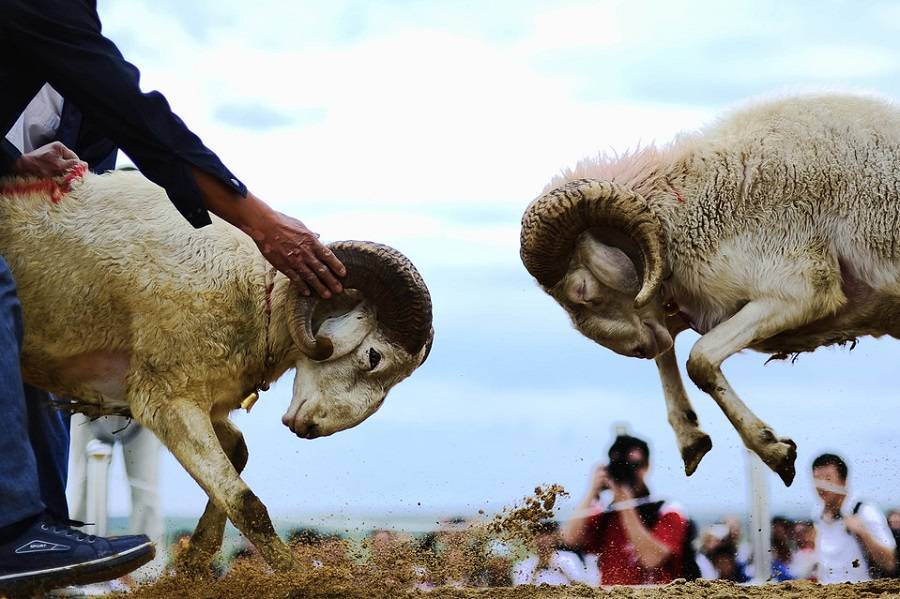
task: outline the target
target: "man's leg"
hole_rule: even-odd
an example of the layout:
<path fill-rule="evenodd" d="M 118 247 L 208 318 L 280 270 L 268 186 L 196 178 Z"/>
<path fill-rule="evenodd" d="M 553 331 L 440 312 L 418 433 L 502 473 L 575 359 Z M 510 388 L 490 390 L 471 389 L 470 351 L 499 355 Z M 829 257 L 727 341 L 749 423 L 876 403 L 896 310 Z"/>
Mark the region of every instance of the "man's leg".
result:
<path fill-rule="evenodd" d="M 9 526 L 41 513 L 45 509 L 42 501 L 38 466 L 30 438 L 29 416 L 24 383 L 21 378 L 20 355 L 23 331 L 21 312 L 14 281 L 5 261 L 0 256 L 0 504 L 3 508 L 0 512 L 0 528 Z"/>
<path fill-rule="evenodd" d="M 155 548 L 145 535 L 108 538 L 90 537 L 68 526 L 64 520 L 67 510 L 64 492 L 68 437 L 68 422 L 62 415 L 51 410 L 39 393 L 24 386 L 21 378 L 20 357 L 23 335 L 22 315 L 14 281 L 5 261 L 0 257 L 0 596 L 36 593 L 61 586 L 98 582 L 122 576 L 153 558 Z"/>
<path fill-rule="evenodd" d="M 69 512 L 65 493 L 67 476 L 69 441 L 69 414 L 53 408 L 50 404 L 51 399 L 50 394 L 45 391 L 26 385 L 25 392 L 28 414 L 28 422 L 31 445 L 36 459 L 38 478 L 43 502 L 49 512 L 58 519 L 69 519 Z"/>

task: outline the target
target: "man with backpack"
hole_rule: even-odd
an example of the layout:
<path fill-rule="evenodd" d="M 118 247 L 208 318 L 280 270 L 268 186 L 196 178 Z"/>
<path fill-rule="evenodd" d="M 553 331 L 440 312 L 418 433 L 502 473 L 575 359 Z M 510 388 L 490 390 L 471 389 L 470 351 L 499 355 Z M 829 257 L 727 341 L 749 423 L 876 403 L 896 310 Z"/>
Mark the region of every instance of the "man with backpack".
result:
<path fill-rule="evenodd" d="M 896 544 L 884 514 L 876 506 L 849 493 L 847 485 L 848 468 L 844 460 L 835 454 L 827 453 L 819 456 L 812 463 L 813 480 L 821 502 L 815 509 L 813 514 L 816 531 L 817 580 L 822 583 L 857 582 L 870 580 L 874 575 L 891 575 L 896 568 L 894 553 Z"/>
<path fill-rule="evenodd" d="M 691 523 L 679 505 L 652 497 L 645 481 L 649 466 L 650 448 L 643 440 L 627 435 L 619 435 L 608 451 L 610 462 L 596 467 L 588 492 L 562 531 L 563 540 L 568 545 L 599 556 L 599 566 L 602 585 L 622 584 L 626 585 L 665 584 L 677 578 L 696 579 L 699 575 L 691 542 Z M 601 501 L 600 492 L 611 490 L 612 500 L 608 505 Z"/>

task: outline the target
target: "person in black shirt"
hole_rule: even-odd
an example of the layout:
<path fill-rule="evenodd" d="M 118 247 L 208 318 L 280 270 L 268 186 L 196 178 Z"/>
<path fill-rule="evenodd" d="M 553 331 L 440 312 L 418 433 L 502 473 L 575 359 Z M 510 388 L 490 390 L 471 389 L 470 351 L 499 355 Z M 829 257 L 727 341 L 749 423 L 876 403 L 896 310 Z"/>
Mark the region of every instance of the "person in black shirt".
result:
<path fill-rule="evenodd" d="M 7 132 L 40 88 L 49 82 L 91 125 L 98 138 L 106 138 L 125 152 L 147 178 L 164 188 L 175 207 L 195 228 L 209 225 L 210 211 L 250 236 L 268 261 L 296 283 L 302 294 L 316 293 L 326 298 L 343 290 L 338 279 L 346 274 L 343 265 L 302 222 L 273 210 L 254 194 L 188 129 L 159 92 L 143 93 L 139 86 L 139 70 L 125 60 L 113 42 L 103 36 L 95 0 L 0 0 L 0 131 Z M 87 536 L 72 528 L 67 514 L 51 496 L 65 475 L 68 441 L 66 432 L 44 428 L 38 391 L 22 383 L 19 361 L 23 327 L 14 279 L 0 255 L 0 507 L 0 594 L 27 588 L 42 588 L 100 581 L 120 576 L 148 561 L 154 553 L 145 535 L 103 539 Z M 58 141 L 23 155 L 5 139 L 0 144 L 0 176 L 59 177 L 80 162 L 77 155 Z"/>

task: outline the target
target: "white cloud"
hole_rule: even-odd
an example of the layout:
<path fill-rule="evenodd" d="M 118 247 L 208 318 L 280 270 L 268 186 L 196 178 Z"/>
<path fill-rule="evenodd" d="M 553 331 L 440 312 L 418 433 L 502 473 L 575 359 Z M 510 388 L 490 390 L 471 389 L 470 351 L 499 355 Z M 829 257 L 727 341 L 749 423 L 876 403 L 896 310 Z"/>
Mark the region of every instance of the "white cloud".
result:
<path fill-rule="evenodd" d="M 537 51 L 566 48 L 592 48 L 618 46 L 626 40 L 625 24 L 621 17 L 621 2 L 610 2 L 609 1 L 553 6 L 537 13 L 533 16 L 531 33 L 523 42 L 523 46 Z"/>
<path fill-rule="evenodd" d="M 302 205 L 313 202 L 365 199 L 375 204 L 388 201 L 420 205 L 435 202 L 528 202 L 557 170 L 608 146 L 623 149 L 642 140 L 666 140 L 679 130 L 696 126 L 711 114 L 694 108 L 627 104 L 584 104 L 574 99 L 566 83 L 535 71 L 528 62 L 529 49 L 501 47 L 463 34 L 434 30 L 410 30 L 337 47 L 325 46 L 288 51 L 246 46 L 230 35 L 201 47 L 176 31 L 160 53 L 161 57 L 144 68 L 146 86 L 164 89 L 176 110 L 252 187 L 286 209 L 302 215 Z M 258 103 L 286 116 L 311 110 L 319 110 L 324 118 L 309 125 L 247 132 L 213 121 L 215 107 L 225 103 Z M 551 36 L 553 23 L 576 16 L 560 8 L 539 29 L 540 35 Z M 173 26 L 155 12 L 138 13 L 162 29 Z"/>

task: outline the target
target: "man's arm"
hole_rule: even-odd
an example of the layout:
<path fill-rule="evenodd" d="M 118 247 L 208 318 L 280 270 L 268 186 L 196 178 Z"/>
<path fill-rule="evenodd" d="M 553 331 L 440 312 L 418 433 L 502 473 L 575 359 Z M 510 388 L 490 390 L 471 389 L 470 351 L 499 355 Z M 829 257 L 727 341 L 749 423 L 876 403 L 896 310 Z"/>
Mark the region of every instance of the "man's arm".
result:
<path fill-rule="evenodd" d="M 588 537 L 588 522 L 593 516 L 591 509 L 600 492 L 609 487 L 605 465 L 600 465 L 595 468 L 588 491 L 576 508 L 572 516 L 560 530 L 561 538 L 566 545 L 577 548 L 582 548 L 591 541 Z"/>
<path fill-rule="evenodd" d="M 634 508 L 627 508 L 620 511 L 620 517 L 630 542 L 634 547 L 640 561 L 644 567 L 652 569 L 662 564 L 671 554 L 671 550 L 667 545 L 656 538 L 643 524 Z"/>
<path fill-rule="evenodd" d="M 158 92 L 144 93 L 140 88 L 140 72 L 125 60 L 114 43 L 102 35 L 97 10 L 84 0 L 6 0 L 0 4 L 0 17 L 3 21 L 3 41 L 17 54 L 15 63 L 9 68 L 18 67 L 18 71 L 40 77 L 51 84 L 69 103 L 73 103 L 113 141 L 129 155 L 144 175 L 165 189 L 180 212 L 195 226 L 203 226 L 211 222 L 190 171 L 191 166 L 196 166 L 220 179 L 240 196 L 246 195 L 246 189 L 221 162 L 184 124 L 171 110 L 166 99 Z"/>
<path fill-rule="evenodd" d="M 644 526 L 634 507 L 627 507 L 618 512 L 629 540 L 634 547 L 640 561 L 643 566 L 651 569 L 660 566 L 672 553 L 669 545 L 658 539 Z M 634 497 L 629 487 L 612 483 L 612 487 L 614 494 L 614 502 L 618 503 L 632 501 Z"/>
<path fill-rule="evenodd" d="M 309 286 L 325 297 L 342 290 L 332 273 L 342 276 L 345 271 L 339 261 L 301 222 L 274 211 L 257 198 L 248 196 L 248 190 L 171 110 L 165 98 L 157 92 L 143 93 L 139 87 L 139 71 L 125 60 L 115 45 L 101 34 L 99 16 L 87 2 L 67 0 L 7 0 L 0 5 L 4 42 L 16 50 L 20 69 L 41 75 L 103 129 L 105 134 L 130 157 L 145 176 L 164 188 L 172 201 L 186 219 L 197 227 L 210 223 L 207 208 L 252 236 L 265 257 L 297 283 L 306 294 Z"/>
<path fill-rule="evenodd" d="M 879 568 L 892 574 L 896 566 L 894 548 L 885 538 L 885 534 L 875 534 L 870 528 L 879 529 L 878 523 L 871 521 L 877 518 L 884 520 L 884 516 L 879 513 L 873 515 L 869 514 L 851 515 L 844 517 L 844 522 L 849 532 L 855 535 L 862 544 L 865 550 Z M 864 506 L 863 510 L 867 510 L 870 506 Z M 887 525 L 884 521 L 884 528 L 887 529 Z M 889 530 L 886 534 L 890 535 Z"/>
<path fill-rule="evenodd" d="M 330 297 L 332 292 L 340 293 L 343 288 L 331 272 L 343 277 L 346 273 L 343 266 L 329 249 L 318 241 L 318 236 L 308 230 L 302 222 L 275 211 L 250 192 L 238 202 L 234 200 L 233 193 L 217 179 L 199 169 L 194 169 L 193 173 L 210 209 L 219 217 L 240 229 L 254 240 L 262 253 L 272 265 L 293 280 L 302 284 L 301 291 L 308 295 L 307 285 L 324 298 Z M 307 231 L 306 236 L 297 232 Z"/>

